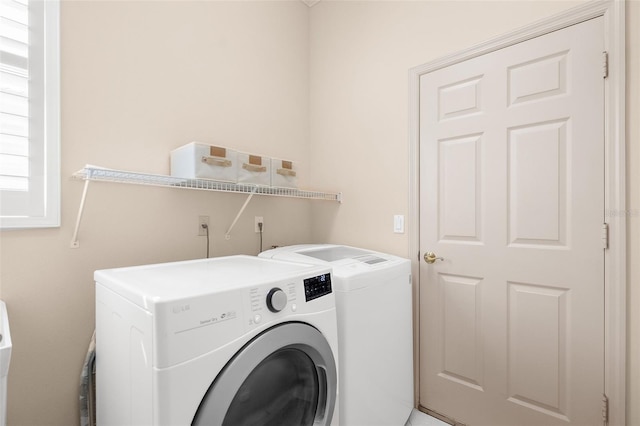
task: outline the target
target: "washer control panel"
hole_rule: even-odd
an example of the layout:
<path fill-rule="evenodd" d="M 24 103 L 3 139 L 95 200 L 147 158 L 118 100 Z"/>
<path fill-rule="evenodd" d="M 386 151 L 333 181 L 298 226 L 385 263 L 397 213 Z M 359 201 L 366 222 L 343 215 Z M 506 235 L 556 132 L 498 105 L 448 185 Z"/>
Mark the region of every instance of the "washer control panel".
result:
<path fill-rule="evenodd" d="M 321 311 L 335 307 L 335 298 L 332 287 L 330 271 L 316 275 L 298 278 L 286 281 L 274 282 L 245 289 L 246 310 L 245 325 L 251 328 L 262 325 L 271 321 L 278 320 L 284 315 L 303 314 Z"/>
<path fill-rule="evenodd" d="M 275 287 L 270 290 L 267 295 L 266 302 L 267 306 L 270 311 L 275 313 L 282 311 L 286 307 L 287 303 L 287 296 L 283 290 L 279 288 Z"/>
<path fill-rule="evenodd" d="M 326 295 L 332 293 L 331 276 L 328 272 L 327 274 L 323 274 L 310 278 L 304 279 L 305 300 L 308 302 L 312 300 Z"/>

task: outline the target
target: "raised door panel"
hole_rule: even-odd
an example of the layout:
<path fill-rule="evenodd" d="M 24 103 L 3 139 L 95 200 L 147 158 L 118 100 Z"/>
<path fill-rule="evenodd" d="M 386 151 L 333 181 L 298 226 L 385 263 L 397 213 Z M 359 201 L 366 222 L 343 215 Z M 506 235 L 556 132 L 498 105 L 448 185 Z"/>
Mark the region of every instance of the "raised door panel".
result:
<path fill-rule="evenodd" d="M 522 405 L 530 409 L 568 421 L 567 412 L 568 371 L 567 366 L 567 345 L 569 334 L 567 318 L 570 301 L 570 295 L 567 289 L 520 283 L 509 283 L 508 314 L 508 395 L 509 401 Z"/>
<path fill-rule="evenodd" d="M 531 124 L 508 130 L 508 154 L 509 240 L 510 244 L 545 246 L 563 246 L 567 244 L 567 211 L 568 207 L 567 190 L 567 178 L 569 174 L 567 156 L 567 123 L 565 119 L 550 122 Z"/>
<path fill-rule="evenodd" d="M 538 100 L 567 93 L 568 89 L 567 87 L 569 80 L 567 74 L 567 59 L 568 51 L 563 51 L 549 55 L 537 58 L 526 62 L 511 66 L 507 70 L 508 74 L 507 79 L 509 104 L 514 105 Z"/>
<path fill-rule="evenodd" d="M 475 76 L 468 79 L 441 86 L 438 90 L 438 117 L 440 121 L 454 118 L 458 118 L 481 112 L 481 101 L 480 97 L 482 76 Z"/>
<path fill-rule="evenodd" d="M 440 275 L 440 287 L 442 314 L 442 363 L 439 374 L 442 378 L 459 383 L 477 390 L 482 391 L 484 361 L 483 356 L 484 352 L 482 334 L 482 317 L 481 313 L 482 279 L 460 276 Z"/>
<path fill-rule="evenodd" d="M 477 243 L 481 241 L 481 221 L 480 214 L 481 192 L 481 165 L 480 161 L 482 134 L 463 136 L 439 141 L 439 203 L 440 208 L 438 216 L 440 240 Z"/>

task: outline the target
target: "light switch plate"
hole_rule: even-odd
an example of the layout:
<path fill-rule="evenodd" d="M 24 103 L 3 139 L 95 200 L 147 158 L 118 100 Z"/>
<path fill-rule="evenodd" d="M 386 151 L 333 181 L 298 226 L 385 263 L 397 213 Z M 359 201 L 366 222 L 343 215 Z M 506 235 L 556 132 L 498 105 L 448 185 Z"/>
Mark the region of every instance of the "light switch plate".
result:
<path fill-rule="evenodd" d="M 404 233 L 404 215 L 394 215 L 393 230 L 394 233 L 400 233 L 400 234 Z"/>

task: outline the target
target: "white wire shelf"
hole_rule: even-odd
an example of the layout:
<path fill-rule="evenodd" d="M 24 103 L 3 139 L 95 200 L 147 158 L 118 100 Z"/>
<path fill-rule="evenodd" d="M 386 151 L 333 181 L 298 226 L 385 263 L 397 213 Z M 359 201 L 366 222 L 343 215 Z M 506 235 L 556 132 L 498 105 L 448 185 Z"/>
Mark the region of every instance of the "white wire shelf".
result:
<path fill-rule="evenodd" d="M 229 240 L 231 231 L 249 202 L 254 195 L 259 195 L 331 201 L 342 203 L 341 193 L 331 193 L 290 188 L 284 188 L 247 184 L 240 184 L 204 179 L 188 179 L 170 176 L 117 170 L 88 165 L 76 172 L 72 176 L 85 182 L 71 245 L 72 248 L 79 248 L 78 235 L 89 183 L 95 181 L 153 186 L 223 192 L 240 193 L 248 195 L 247 199 L 226 232 L 225 237 Z"/>
<path fill-rule="evenodd" d="M 341 193 L 331 193 L 291 188 L 284 188 L 247 184 L 240 184 L 204 179 L 188 179 L 170 176 L 133 172 L 90 166 L 86 166 L 72 175 L 76 178 L 91 181 L 99 181 L 130 184 L 146 185 L 177 188 L 192 189 L 210 191 L 227 192 L 285 197 L 311 199 L 341 202 Z"/>

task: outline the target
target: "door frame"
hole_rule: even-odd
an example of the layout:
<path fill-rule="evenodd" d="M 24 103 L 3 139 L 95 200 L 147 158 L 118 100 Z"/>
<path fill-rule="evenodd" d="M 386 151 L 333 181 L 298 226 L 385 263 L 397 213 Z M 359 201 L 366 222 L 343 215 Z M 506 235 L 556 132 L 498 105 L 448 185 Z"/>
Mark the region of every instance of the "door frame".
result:
<path fill-rule="evenodd" d="M 605 177 L 605 219 L 609 227 L 609 246 L 605 253 L 605 341 L 604 390 L 609 402 L 608 412 L 610 425 L 626 425 L 626 291 L 627 283 L 626 260 L 626 195 L 625 100 L 625 0 L 594 0 L 574 8 L 464 50 L 409 69 L 409 165 L 410 169 L 409 196 L 409 250 L 414 280 L 414 352 L 414 365 L 415 377 L 419 378 L 419 327 L 420 255 L 419 210 L 420 136 L 420 76 L 436 70 L 562 29 L 601 16 L 605 18 L 604 44 L 608 57 L 608 76 L 604 79 Z M 416 378 L 415 385 L 416 404 L 419 404 L 419 384 Z"/>

